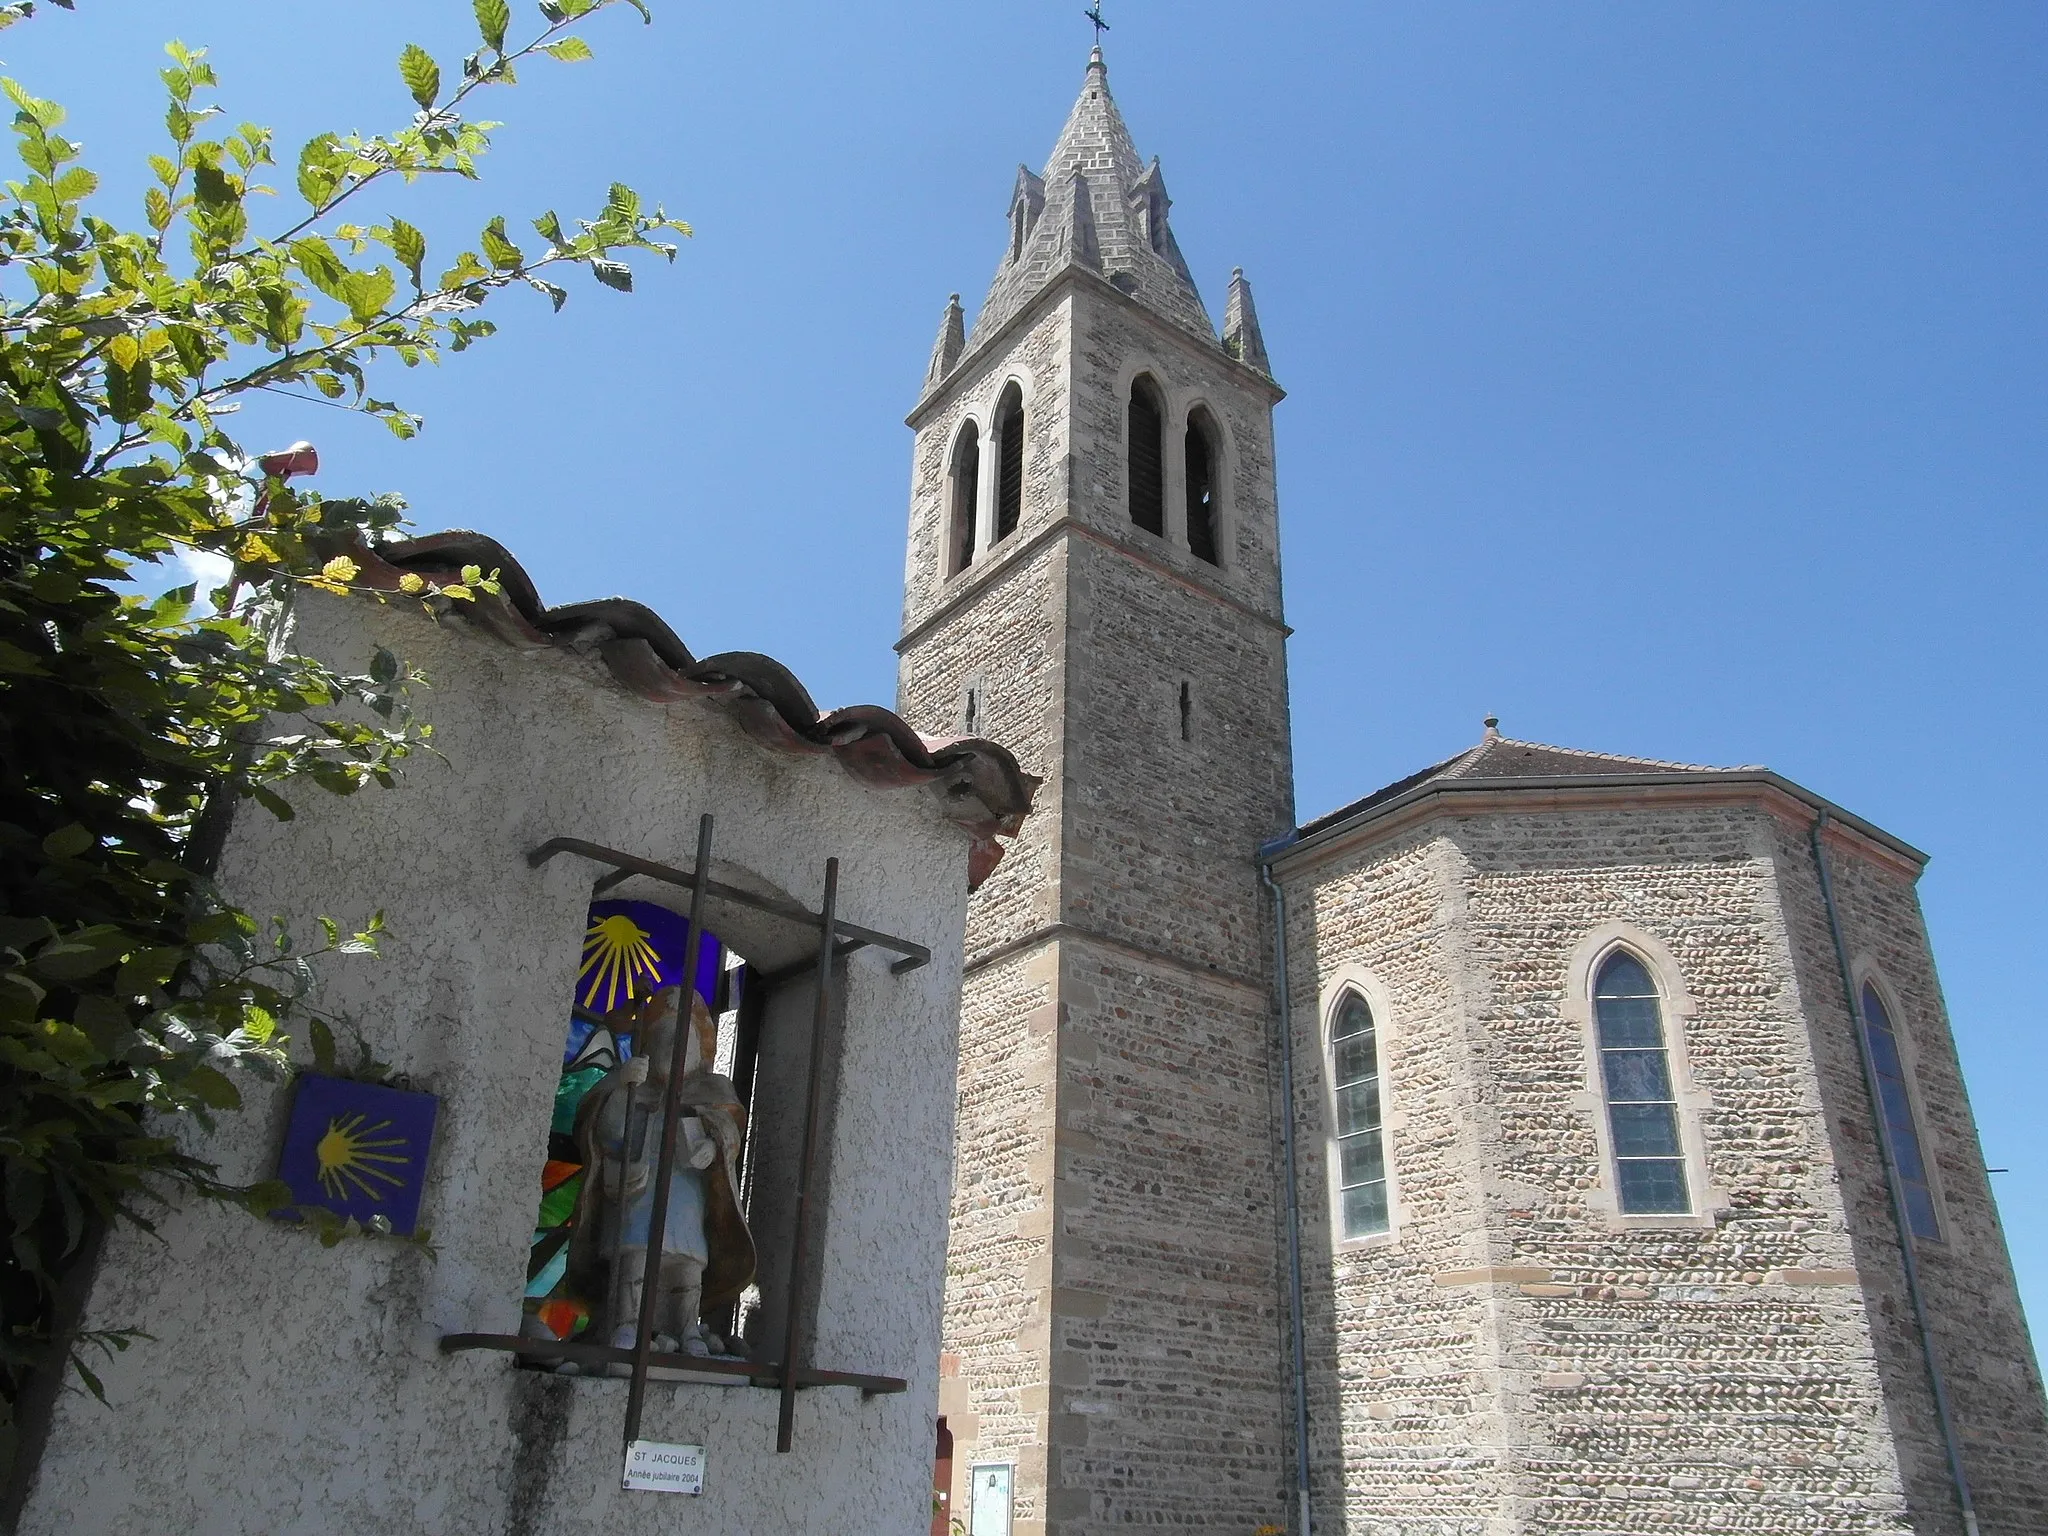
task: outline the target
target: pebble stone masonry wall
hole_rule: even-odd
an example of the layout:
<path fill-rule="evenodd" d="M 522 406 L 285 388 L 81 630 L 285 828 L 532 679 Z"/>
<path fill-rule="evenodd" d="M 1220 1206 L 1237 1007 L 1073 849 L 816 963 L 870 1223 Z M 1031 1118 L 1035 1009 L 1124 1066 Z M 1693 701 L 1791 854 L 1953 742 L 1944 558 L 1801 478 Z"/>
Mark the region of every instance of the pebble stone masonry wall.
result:
<path fill-rule="evenodd" d="M 1705 804 L 1592 790 L 1585 796 L 1488 794 L 1486 807 L 1380 827 L 1305 855 L 1288 872 L 1306 1236 L 1318 1528 L 1390 1536 L 1607 1536 L 1653 1532 L 1881 1533 L 1944 1536 L 1961 1528 L 1942 1456 L 1833 947 L 1803 829 L 1813 812 L 1791 801 Z M 2038 1376 L 1912 890 L 1918 866 L 1868 838 L 1838 831 L 1832 854 L 1851 951 L 1883 978 L 1913 1043 L 1923 1131 L 1940 1180 L 1946 1240 L 1918 1248 L 1985 1536 L 2048 1531 L 2048 1440 Z M 1693 1192 L 1711 1219 L 1662 1223 L 1616 1218 L 1585 1019 L 1568 981 L 1605 934 L 1663 960 L 1680 1093 L 1698 1138 Z M 1396 1220 L 1389 1237 L 1333 1244 L 1328 1206 L 1321 1022 L 1339 984 L 1359 977 L 1378 991 Z"/>
<path fill-rule="evenodd" d="M 957 1510 L 974 1461 L 1015 1461 L 1017 1536 L 1070 1535 L 1145 1525 L 1242 1533 L 1284 1519 L 1283 1370 L 1269 1055 L 1272 1008 L 1253 848 L 1291 824 L 1291 784 L 1269 416 L 1278 392 L 1267 380 L 1088 273 L 1069 268 L 918 408 L 900 707 L 922 730 L 958 731 L 965 687 L 979 688 L 977 730 L 1000 738 L 1045 782 L 1024 837 L 970 906 L 943 1409 L 955 1438 Z M 1199 402 L 1225 434 L 1224 566 L 1194 560 L 1177 516 L 1163 539 L 1134 529 L 1126 512 L 1124 400 L 1140 367 L 1160 381 L 1173 445 Z M 944 575 L 948 452 L 963 419 L 980 422 L 1013 377 L 1027 397 L 1025 488 L 1019 530 L 960 574 Z"/>

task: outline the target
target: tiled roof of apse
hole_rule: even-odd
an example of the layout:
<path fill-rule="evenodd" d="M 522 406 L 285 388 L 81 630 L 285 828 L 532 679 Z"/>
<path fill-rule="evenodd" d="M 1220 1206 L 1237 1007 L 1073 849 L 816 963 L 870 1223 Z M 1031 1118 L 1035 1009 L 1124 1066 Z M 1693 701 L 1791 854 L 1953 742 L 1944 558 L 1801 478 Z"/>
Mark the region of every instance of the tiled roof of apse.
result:
<path fill-rule="evenodd" d="M 1429 785 L 1458 780 L 1473 787 L 1497 784 L 1507 787 L 1517 780 L 1576 780 L 1596 783 L 1603 779 L 1653 780 L 1662 777 L 1693 782 L 1704 775 L 1752 776 L 1764 771 L 1759 766 L 1718 767 L 1593 752 L 1502 737 L 1491 719 L 1480 742 L 1460 754 L 1430 766 L 1303 825 L 1297 835 L 1305 838 Z"/>

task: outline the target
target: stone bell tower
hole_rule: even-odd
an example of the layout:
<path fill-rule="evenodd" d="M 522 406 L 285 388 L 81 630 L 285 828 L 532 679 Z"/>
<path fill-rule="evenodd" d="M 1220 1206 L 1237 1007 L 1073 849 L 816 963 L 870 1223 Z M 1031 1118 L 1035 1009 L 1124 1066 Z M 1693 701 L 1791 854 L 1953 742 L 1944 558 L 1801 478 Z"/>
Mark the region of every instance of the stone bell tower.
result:
<path fill-rule="evenodd" d="M 1246 282 L 1233 274 L 1219 339 L 1176 243 L 1160 164 L 1141 162 L 1111 96 L 1099 48 L 1043 173 L 1018 170 L 1003 258 L 970 334 L 954 296 L 917 407 L 900 680 L 901 710 L 926 734 L 999 738 L 1046 784 L 1021 838 L 972 900 L 968 930 L 942 1409 L 956 1446 L 953 1512 L 966 1517 L 969 1467 L 1010 1464 L 1016 1536 L 1072 1536 L 1140 1524 L 1244 1533 L 1284 1518 L 1284 1387 L 1268 944 L 1253 850 L 1292 825 L 1291 763 L 1271 420 L 1278 399 Z"/>

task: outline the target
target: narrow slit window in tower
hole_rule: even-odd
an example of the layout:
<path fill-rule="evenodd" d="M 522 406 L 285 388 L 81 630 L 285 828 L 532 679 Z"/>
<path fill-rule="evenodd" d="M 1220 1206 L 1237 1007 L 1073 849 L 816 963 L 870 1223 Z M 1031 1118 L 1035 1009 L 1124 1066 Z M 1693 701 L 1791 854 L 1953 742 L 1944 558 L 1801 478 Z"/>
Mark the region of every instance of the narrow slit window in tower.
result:
<path fill-rule="evenodd" d="M 1164 493 L 1163 454 L 1164 404 L 1158 389 L 1151 379 L 1142 375 L 1133 382 L 1129 406 L 1128 472 L 1130 518 L 1136 526 L 1155 535 L 1164 535 Z"/>
<path fill-rule="evenodd" d="M 1342 1236 L 1352 1238 L 1387 1232 L 1390 1218 L 1376 1027 L 1370 1007 L 1359 993 L 1347 990 L 1338 1007 L 1330 1035 L 1330 1078 L 1334 1102 Z"/>
<path fill-rule="evenodd" d="M 956 574 L 972 564 L 977 533 L 980 456 L 979 430 L 971 420 L 962 429 L 955 447 L 952 469 L 951 552 L 953 561 L 949 574 Z"/>
<path fill-rule="evenodd" d="M 1197 409 L 1190 417 L 1185 439 L 1185 464 L 1187 533 L 1191 554 L 1210 564 L 1219 564 L 1216 494 L 1216 455 L 1214 431 L 1205 411 Z"/>
<path fill-rule="evenodd" d="M 1646 967 L 1635 956 L 1619 950 L 1602 963 L 1595 991 L 1595 1008 L 1603 1078 L 1622 1215 L 1685 1214 L 1691 1210 L 1659 992 Z"/>
<path fill-rule="evenodd" d="M 980 712 L 980 688 L 973 684 L 969 684 L 964 691 L 962 715 L 962 734 L 971 737 L 978 729 Z"/>
<path fill-rule="evenodd" d="M 1013 383 L 1004 392 L 997 409 L 997 515 L 995 537 L 999 542 L 1015 531 L 1020 521 L 1024 446 L 1024 411 L 1020 388 Z"/>
<path fill-rule="evenodd" d="M 1863 1026 L 1877 1080 L 1884 1116 L 1912 1234 L 1918 1238 L 1940 1240 L 1941 1233 L 1922 1145 L 1909 1094 L 1906 1070 L 1894 1026 L 1876 988 L 1866 983 L 1862 991 Z"/>
<path fill-rule="evenodd" d="M 1191 723 L 1192 707 L 1190 682 L 1184 680 L 1179 684 L 1178 698 L 1180 739 L 1184 742 L 1191 742 L 1192 738 Z"/>

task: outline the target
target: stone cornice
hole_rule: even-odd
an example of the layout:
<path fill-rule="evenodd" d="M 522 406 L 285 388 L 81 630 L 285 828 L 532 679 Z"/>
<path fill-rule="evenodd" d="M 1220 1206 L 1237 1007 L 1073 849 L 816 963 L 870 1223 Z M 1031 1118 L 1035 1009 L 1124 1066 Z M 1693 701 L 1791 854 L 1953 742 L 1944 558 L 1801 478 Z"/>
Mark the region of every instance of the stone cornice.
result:
<path fill-rule="evenodd" d="M 924 617 L 908 627 L 893 647 L 899 656 L 943 622 L 997 588 L 1011 574 L 1026 568 L 1031 556 L 1066 531 L 1124 555 L 1185 588 L 1287 637 L 1294 631 L 1283 620 L 1263 612 L 1240 599 L 1192 579 L 1139 546 L 1113 536 L 1066 513 L 994 561 L 964 573 L 962 588 L 945 598 Z"/>
<path fill-rule="evenodd" d="M 975 372 L 974 365 L 1006 348 L 1020 332 L 1028 328 L 1070 290 L 1079 288 L 1123 308 L 1130 316 L 1139 317 L 1153 330 L 1205 365 L 1219 365 L 1244 387 L 1267 398 L 1269 406 L 1285 398 L 1286 391 L 1269 376 L 1235 358 L 1214 341 L 1206 342 L 1120 291 L 1103 276 L 1084 267 L 1069 265 L 1053 276 L 1025 305 L 980 343 L 962 356 L 948 375 L 921 398 L 905 418 L 906 425 L 918 430 L 950 402 Z"/>
<path fill-rule="evenodd" d="M 1047 943 L 1065 940 L 1093 945 L 1145 963 L 1162 964 L 1199 979 L 1253 992 L 1264 998 L 1271 989 L 1261 981 L 1188 958 L 1121 939 L 1101 931 L 1060 921 L 1043 925 L 966 960 L 962 972 L 963 978 L 985 967 Z"/>
<path fill-rule="evenodd" d="M 1384 840 L 1437 817 L 1488 816 L 1540 810 L 1642 809 L 1672 805 L 1703 806 L 1754 805 L 1766 810 L 1801 835 L 1811 826 L 1814 814 L 1825 809 L 1829 818 L 1828 834 L 1849 849 L 1916 881 L 1929 856 L 1789 779 L 1767 770 L 1723 770 L 1689 774 L 1675 773 L 1547 778 L 1435 779 L 1270 854 L 1275 874 L 1292 875 Z"/>

